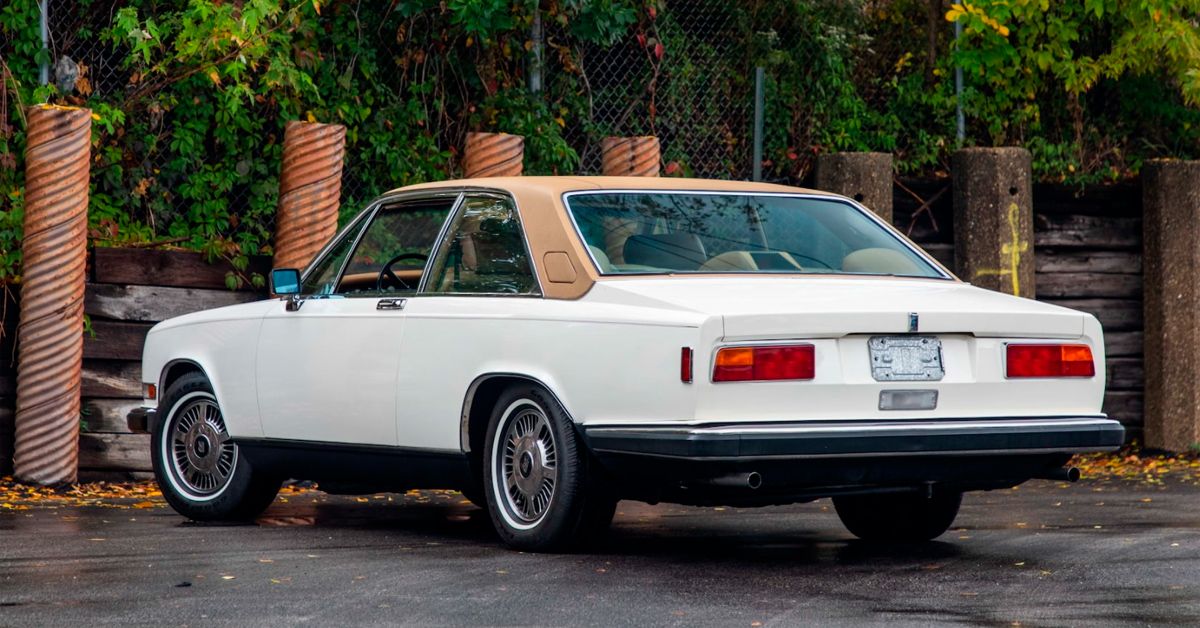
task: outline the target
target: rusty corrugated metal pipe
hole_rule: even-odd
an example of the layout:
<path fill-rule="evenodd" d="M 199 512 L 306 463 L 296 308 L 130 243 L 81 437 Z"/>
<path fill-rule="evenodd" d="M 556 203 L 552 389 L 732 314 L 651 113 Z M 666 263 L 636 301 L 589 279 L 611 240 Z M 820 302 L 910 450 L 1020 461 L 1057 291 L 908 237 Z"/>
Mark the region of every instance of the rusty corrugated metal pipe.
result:
<path fill-rule="evenodd" d="M 463 165 L 465 178 L 512 176 L 519 176 L 523 173 L 524 140 L 523 136 L 499 133 L 470 132 L 467 136 Z"/>
<path fill-rule="evenodd" d="M 657 136 L 638 136 L 636 137 L 606 137 L 601 141 L 602 161 L 602 173 L 608 176 L 636 176 L 651 177 L 658 176 L 660 168 L 660 146 Z"/>
<path fill-rule="evenodd" d="M 286 125 L 280 181 L 279 205 L 276 222 L 273 267 L 303 269 L 336 233 L 340 200 L 346 129 L 341 125 L 291 121 Z"/>
<path fill-rule="evenodd" d="M 63 485 L 77 480 L 83 329 L 83 301 L 85 282 L 87 213 L 90 166 L 91 110 L 43 105 L 31 108 L 28 117 L 22 282 L 18 336 L 18 363 L 14 471 L 20 481 L 43 485 Z"/>

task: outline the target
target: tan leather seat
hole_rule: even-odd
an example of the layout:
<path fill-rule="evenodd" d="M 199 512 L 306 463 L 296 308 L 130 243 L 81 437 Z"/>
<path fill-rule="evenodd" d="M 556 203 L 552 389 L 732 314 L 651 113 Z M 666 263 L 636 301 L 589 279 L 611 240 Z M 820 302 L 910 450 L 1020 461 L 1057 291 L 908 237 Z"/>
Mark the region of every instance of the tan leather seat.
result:
<path fill-rule="evenodd" d="M 616 269 L 606 252 L 598 246 L 592 245 L 587 245 L 593 257 L 596 261 L 602 273 L 607 273 L 616 272 Z"/>
<path fill-rule="evenodd" d="M 728 251 L 710 259 L 698 269 L 703 272 L 724 272 L 757 271 L 758 267 L 750 253 L 746 251 Z"/>
<path fill-rule="evenodd" d="M 842 270 L 846 272 L 877 274 L 905 274 L 920 275 L 923 271 L 913 261 L 898 251 L 882 248 L 868 248 L 855 251 L 846 256 L 842 263 Z"/>

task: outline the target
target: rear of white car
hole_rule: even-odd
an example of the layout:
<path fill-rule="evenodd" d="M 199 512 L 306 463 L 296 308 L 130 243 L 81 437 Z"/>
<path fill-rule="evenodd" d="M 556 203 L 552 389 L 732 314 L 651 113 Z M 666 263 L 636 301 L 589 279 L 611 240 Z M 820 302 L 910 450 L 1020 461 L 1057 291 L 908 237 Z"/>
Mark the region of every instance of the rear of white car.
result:
<path fill-rule="evenodd" d="M 774 503 L 828 496 L 921 492 L 950 494 L 1011 486 L 1034 477 L 1073 479 L 1065 464 L 1074 453 L 1115 449 L 1123 443 L 1124 428 L 1101 413 L 1105 379 L 1102 329 L 1093 315 L 964 285 L 856 205 L 835 197 L 637 192 L 567 195 L 567 207 L 604 278 L 584 300 L 639 303 L 653 300 L 664 307 L 706 314 L 721 324 L 704 326 L 692 345 L 680 347 L 680 377 L 693 389 L 694 407 L 677 419 L 582 417 L 583 431 L 591 449 L 623 486 L 636 486 L 641 498 L 698 503 Z M 623 246 L 613 244 L 615 231 L 627 237 Z"/>

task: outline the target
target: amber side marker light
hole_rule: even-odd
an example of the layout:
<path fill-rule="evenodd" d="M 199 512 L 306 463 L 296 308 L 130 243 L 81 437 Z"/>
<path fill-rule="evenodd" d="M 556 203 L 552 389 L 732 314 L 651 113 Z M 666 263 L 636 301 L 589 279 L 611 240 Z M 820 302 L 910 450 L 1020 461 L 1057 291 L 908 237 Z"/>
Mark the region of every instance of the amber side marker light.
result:
<path fill-rule="evenodd" d="M 1093 377 L 1095 373 L 1094 359 L 1090 347 L 1086 345 L 1070 344 L 1008 344 L 1006 352 L 1006 374 L 1008 378 L 1020 378 Z"/>
<path fill-rule="evenodd" d="M 814 346 L 810 344 L 799 345 L 746 347 L 732 347 L 720 349 L 716 356 L 713 377 L 713 382 L 750 381 L 809 380 L 815 377 L 815 353 Z"/>
<path fill-rule="evenodd" d="M 156 385 L 152 383 L 143 383 L 143 394 L 144 398 L 152 400 L 156 399 L 157 390 L 156 389 Z"/>

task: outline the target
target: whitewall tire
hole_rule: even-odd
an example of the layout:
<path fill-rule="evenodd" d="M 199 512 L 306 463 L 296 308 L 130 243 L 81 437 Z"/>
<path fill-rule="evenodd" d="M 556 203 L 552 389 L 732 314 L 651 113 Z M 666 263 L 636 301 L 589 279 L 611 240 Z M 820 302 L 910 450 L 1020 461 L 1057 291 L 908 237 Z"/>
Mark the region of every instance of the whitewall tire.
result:
<path fill-rule="evenodd" d="M 514 548 L 531 551 L 562 551 L 596 539 L 611 522 L 616 502 L 600 481 L 599 473 L 576 434 L 572 423 L 556 400 L 541 387 L 531 384 L 512 385 L 500 395 L 494 408 L 485 442 L 483 477 L 488 510 L 497 532 L 503 541 Z"/>
<path fill-rule="evenodd" d="M 256 472 L 230 439 L 220 407 L 207 379 L 201 373 L 188 373 L 167 387 L 160 401 L 162 420 L 157 423 L 152 434 L 152 458 L 155 475 L 165 500 L 180 514 L 197 521 L 241 521 L 253 519 L 273 501 L 282 481 Z"/>

